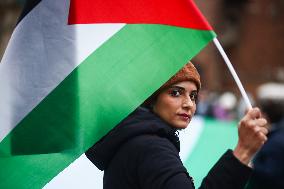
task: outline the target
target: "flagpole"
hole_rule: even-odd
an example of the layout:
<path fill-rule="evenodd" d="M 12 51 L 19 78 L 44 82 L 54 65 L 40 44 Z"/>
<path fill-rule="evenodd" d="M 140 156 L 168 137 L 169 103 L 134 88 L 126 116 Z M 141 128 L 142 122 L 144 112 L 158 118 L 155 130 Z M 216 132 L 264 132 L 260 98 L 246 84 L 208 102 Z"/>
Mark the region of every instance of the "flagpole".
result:
<path fill-rule="evenodd" d="M 233 77 L 238 87 L 245 102 L 248 109 L 252 109 L 252 106 L 247 94 L 238 76 L 229 59 L 220 43 L 217 38 L 214 38 L 213 41 L 215 45 L 219 51 L 223 58 Z"/>

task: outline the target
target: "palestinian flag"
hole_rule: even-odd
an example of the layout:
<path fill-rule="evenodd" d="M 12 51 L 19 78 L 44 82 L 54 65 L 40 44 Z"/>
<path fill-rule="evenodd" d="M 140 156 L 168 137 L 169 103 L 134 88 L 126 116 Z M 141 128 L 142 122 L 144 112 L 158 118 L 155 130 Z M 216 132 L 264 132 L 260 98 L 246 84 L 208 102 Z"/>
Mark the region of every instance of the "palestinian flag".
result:
<path fill-rule="evenodd" d="M 131 112 L 203 48 L 215 35 L 211 28 L 191 0 L 162 1 L 138 0 L 133 1 L 121 0 L 98 0 L 88 1 L 72 0 L 68 1 L 36 0 L 27 0 L 27 5 L 14 31 L 0 65 L 0 168 L 0 188 L 41 188 L 67 167 L 120 121 Z"/>

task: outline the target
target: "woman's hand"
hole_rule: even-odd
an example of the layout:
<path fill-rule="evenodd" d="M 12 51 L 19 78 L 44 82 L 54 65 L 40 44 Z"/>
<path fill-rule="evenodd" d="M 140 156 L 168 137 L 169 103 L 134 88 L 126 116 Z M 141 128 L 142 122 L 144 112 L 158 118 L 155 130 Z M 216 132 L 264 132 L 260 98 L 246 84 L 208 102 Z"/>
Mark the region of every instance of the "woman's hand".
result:
<path fill-rule="evenodd" d="M 239 136 L 237 145 L 233 152 L 236 157 L 243 163 L 247 165 L 249 164 L 253 157 L 259 149 L 260 149 L 267 139 L 266 135 L 267 135 L 268 132 L 267 123 L 266 119 L 263 118 L 259 109 L 258 108 L 254 108 L 249 110 L 239 123 L 238 130 L 238 134 Z"/>

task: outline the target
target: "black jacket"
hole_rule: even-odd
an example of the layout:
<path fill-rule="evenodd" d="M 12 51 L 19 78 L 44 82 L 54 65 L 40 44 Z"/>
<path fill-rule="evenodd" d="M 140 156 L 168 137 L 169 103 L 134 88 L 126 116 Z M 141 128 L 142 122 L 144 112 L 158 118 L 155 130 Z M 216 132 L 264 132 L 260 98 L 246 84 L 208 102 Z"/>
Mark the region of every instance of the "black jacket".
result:
<path fill-rule="evenodd" d="M 104 170 L 104 189 L 167 189 L 190 189 L 194 188 L 192 180 L 182 163 L 179 156 L 179 139 L 176 134 L 176 130 L 171 127 L 154 114 L 146 109 L 138 108 L 104 137 L 86 152 L 86 156 L 101 170 Z M 231 150 L 228 150 L 221 158 L 211 170 L 205 179 L 203 180 L 201 188 L 236 189 L 242 189 L 251 173 L 251 169 L 239 162 L 233 155 Z"/>

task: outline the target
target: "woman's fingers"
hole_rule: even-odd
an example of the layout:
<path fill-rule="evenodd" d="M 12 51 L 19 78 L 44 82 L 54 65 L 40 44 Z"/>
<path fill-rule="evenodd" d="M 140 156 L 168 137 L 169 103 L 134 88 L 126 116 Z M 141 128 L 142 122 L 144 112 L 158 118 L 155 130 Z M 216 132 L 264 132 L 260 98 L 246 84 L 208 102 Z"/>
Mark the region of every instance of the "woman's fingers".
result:
<path fill-rule="evenodd" d="M 258 115 L 256 114 L 255 113 L 252 117 L 252 115 L 248 115 L 246 116 L 240 121 L 239 126 L 243 126 L 247 128 L 256 129 L 259 127 L 263 127 L 268 128 L 267 120 L 263 118 L 256 118 L 254 117 Z"/>
<path fill-rule="evenodd" d="M 258 132 L 258 137 L 259 137 L 261 142 L 263 143 L 267 141 L 267 137 L 265 133 L 264 135 L 264 132 Z"/>
<path fill-rule="evenodd" d="M 268 129 L 265 127 L 259 127 L 259 129 L 258 133 L 263 133 L 261 134 L 267 135 L 268 133 Z"/>
<path fill-rule="evenodd" d="M 261 117 L 261 112 L 259 108 L 253 108 L 249 110 L 248 110 L 243 119 L 245 121 L 252 119 L 256 119 Z"/>
<path fill-rule="evenodd" d="M 261 147 L 265 142 L 267 140 L 267 136 L 266 136 L 268 132 L 267 120 L 262 117 L 261 118 L 261 113 L 259 109 L 257 108 L 253 108 L 252 110 L 251 108 L 239 123 L 239 128 L 238 130 L 239 138 L 237 146 L 235 150 L 235 154 L 240 157 L 246 157 L 246 159 L 239 158 L 242 162 L 246 162 L 253 157 L 253 156 Z"/>

